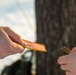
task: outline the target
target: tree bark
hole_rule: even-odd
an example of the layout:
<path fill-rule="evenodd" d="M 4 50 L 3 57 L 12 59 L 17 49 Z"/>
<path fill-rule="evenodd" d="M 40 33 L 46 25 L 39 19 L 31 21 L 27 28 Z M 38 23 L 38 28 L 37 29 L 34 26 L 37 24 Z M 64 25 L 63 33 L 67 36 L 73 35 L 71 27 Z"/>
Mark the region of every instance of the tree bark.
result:
<path fill-rule="evenodd" d="M 76 0 L 36 0 L 35 2 L 36 6 L 35 4 L 36 10 L 36 15 L 37 31 L 37 42 L 43 43 L 45 44 L 47 49 L 47 53 L 45 53 L 37 52 L 37 55 L 36 59 L 37 63 L 36 67 L 37 65 L 37 71 L 36 69 L 37 75 L 65 75 L 64 73 L 60 68 L 60 67 L 57 62 L 58 57 L 65 54 L 61 49 L 61 47 L 65 45 L 66 46 L 70 48 L 70 49 L 76 45 Z"/>

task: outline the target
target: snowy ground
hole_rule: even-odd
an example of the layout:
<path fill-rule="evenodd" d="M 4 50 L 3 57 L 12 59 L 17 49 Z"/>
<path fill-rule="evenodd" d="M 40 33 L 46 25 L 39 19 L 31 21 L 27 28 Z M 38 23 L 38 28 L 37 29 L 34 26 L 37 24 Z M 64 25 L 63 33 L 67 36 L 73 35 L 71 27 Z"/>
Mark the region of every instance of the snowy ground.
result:
<path fill-rule="evenodd" d="M 0 0 L 0 25 L 3 26 L 7 26 L 11 27 L 14 31 L 21 35 L 23 38 L 31 41 L 35 41 L 36 39 L 36 30 L 35 17 L 34 2 L 34 0 Z M 19 60 L 20 54 L 16 54 L 16 55 L 9 56 L 1 60 L 0 61 L 0 71 L 6 64 L 10 64 L 12 62 L 16 61 L 18 58 Z"/>

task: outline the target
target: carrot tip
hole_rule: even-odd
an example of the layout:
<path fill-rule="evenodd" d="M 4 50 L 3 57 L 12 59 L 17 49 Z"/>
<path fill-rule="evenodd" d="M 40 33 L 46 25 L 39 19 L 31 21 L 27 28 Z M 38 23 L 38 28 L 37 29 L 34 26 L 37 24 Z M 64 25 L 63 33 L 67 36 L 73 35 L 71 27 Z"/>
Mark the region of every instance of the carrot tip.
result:
<path fill-rule="evenodd" d="M 44 44 L 40 44 L 38 43 L 32 42 L 25 40 L 24 39 L 25 44 L 24 48 L 26 48 L 37 51 L 46 52 L 47 52 L 47 51 Z"/>

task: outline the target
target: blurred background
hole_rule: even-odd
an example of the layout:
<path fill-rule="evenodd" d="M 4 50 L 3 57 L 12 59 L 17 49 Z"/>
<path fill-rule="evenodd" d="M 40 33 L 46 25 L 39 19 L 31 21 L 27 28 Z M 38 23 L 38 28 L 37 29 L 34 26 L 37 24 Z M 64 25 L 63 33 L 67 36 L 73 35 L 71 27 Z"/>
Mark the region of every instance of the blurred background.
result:
<path fill-rule="evenodd" d="M 67 46 L 70 50 L 75 46 L 76 46 L 76 35 L 75 37 L 76 31 L 76 1 L 74 0 L 10 0 L 4 1 L 6 0 L 1 0 L 0 3 L 0 25 L 9 26 L 18 33 L 25 39 L 32 41 L 41 43 L 45 44 L 47 51 L 46 53 L 38 52 L 34 52 L 33 55 L 34 55 L 33 62 L 34 67 L 33 75 L 61 75 L 65 75 L 64 71 L 61 70 L 59 64 L 58 66 L 57 60 L 59 57 L 60 56 L 67 54 L 61 50 L 62 45 L 63 46 Z M 9 64 L 14 62 L 18 60 L 21 56 L 21 54 L 17 54 L 15 55 L 9 56 L 1 60 L 0 61 L 0 69 L 2 70 L 5 65 L 9 65 Z M 18 63 L 20 66 L 20 64 L 24 66 L 25 67 L 19 67 L 17 71 L 16 69 L 17 67 L 15 66 L 13 70 L 18 73 L 16 74 L 16 73 L 12 75 L 31 75 L 33 74 L 25 74 L 24 71 L 27 72 L 29 71 L 31 67 L 30 66 L 28 70 L 28 67 L 27 69 L 25 64 L 26 64 L 28 64 L 25 60 L 27 59 L 23 57 L 20 61 L 17 62 L 24 62 L 26 63 L 24 64 L 22 63 Z M 17 65 L 16 62 L 15 64 Z M 11 71 L 10 73 L 12 74 Z M 7 75 L 9 75 L 8 73 Z M 28 55 L 29 57 L 29 54 Z M 28 71 L 25 71 L 26 70 Z"/>

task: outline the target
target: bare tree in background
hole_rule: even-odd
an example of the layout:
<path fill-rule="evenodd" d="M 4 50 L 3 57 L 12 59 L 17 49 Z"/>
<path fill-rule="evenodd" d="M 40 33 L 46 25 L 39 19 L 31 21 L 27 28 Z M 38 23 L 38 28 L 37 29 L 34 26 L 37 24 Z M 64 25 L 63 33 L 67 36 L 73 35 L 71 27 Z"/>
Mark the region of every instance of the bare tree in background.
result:
<path fill-rule="evenodd" d="M 35 5 L 36 9 L 37 29 L 37 42 L 43 43 L 45 44 L 47 49 L 47 53 L 43 53 L 37 52 L 37 75 L 65 75 L 63 71 L 60 68 L 60 67 L 57 62 L 58 57 L 66 53 L 64 53 L 64 52 L 60 50 L 61 47 L 65 45 L 71 49 L 72 47 L 76 46 L 76 0 L 37 0 L 35 1 L 36 7 Z"/>

